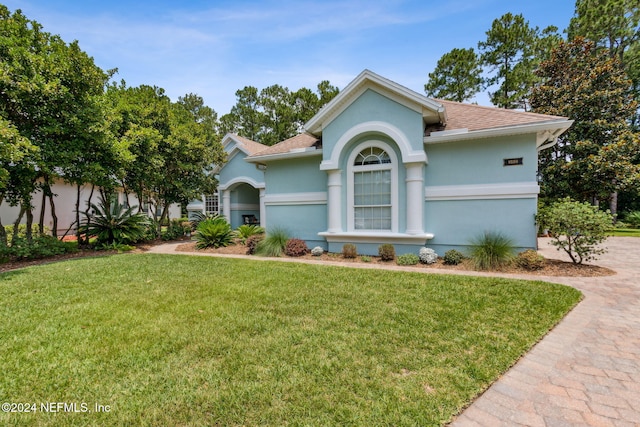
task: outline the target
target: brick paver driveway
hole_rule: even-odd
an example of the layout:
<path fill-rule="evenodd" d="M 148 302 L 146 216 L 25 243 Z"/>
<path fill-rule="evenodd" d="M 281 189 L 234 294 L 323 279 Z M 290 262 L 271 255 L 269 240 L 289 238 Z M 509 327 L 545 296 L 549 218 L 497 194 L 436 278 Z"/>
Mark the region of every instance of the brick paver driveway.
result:
<path fill-rule="evenodd" d="M 617 271 L 615 276 L 588 278 L 542 278 L 549 281 L 571 285 L 584 293 L 585 298 L 553 331 L 456 419 L 451 425 L 456 427 L 465 426 L 640 426 L 640 238 L 616 237 L 608 239 L 605 246 L 610 250 L 595 263 Z M 549 239 L 540 239 L 540 252 L 548 258 L 568 259 L 548 244 Z"/>

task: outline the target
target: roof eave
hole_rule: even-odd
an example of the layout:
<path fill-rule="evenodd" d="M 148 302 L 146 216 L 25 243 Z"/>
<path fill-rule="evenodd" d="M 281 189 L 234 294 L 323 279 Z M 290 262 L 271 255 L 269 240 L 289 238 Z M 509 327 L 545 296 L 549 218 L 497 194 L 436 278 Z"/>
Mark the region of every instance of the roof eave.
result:
<path fill-rule="evenodd" d="M 244 160 L 248 162 L 257 164 L 262 163 L 266 163 L 271 161 L 297 158 L 310 157 L 322 155 L 322 149 L 314 149 L 316 150 L 295 151 L 291 151 L 283 153 L 272 154 L 251 156 L 245 157 Z"/>
<path fill-rule="evenodd" d="M 573 124 L 573 120 L 564 119 L 566 120 L 557 120 L 534 123 L 477 130 L 461 133 L 455 133 L 438 136 L 428 136 L 423 138 L 424 144 L 434 144 L 475 139 L 481 139 L 495 137 L 524 134 L 549 132 L 549 137 L 537 145 L 540 146 L 546 141 L 559 136 L 563 133 Z"/>

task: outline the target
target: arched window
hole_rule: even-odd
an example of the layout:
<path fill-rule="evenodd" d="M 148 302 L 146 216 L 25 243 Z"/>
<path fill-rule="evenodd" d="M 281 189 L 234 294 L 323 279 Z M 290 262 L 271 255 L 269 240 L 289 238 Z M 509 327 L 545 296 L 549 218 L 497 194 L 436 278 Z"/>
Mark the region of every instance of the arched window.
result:
<path fill-rule="evenodd" d="M 357 152 L 350 165 L 352 181 L 352 215 L 353 221 L 352 226 L 354 230 L 365 230 L 392 231 L 394 227 L 394 220 L 393 201 L 395 193 L 395 172 L 392 158 L 386 150 L 378 144 L 369 146 Z"/>

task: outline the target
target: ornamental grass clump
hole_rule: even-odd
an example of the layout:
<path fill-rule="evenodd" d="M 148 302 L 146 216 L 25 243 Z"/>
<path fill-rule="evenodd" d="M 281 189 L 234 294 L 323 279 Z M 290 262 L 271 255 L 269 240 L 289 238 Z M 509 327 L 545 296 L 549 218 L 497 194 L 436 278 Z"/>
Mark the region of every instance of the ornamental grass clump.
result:
<path fill-rule="evenodd" d="M 279 228 L 275 228 L 269 232 L 263 240 L 258 243 L 255 253 L 257 255 L 271 257 L 280 257 L 284 253 L 287 241 L 289 240 L 289 236 L 286 230 Z"/>
<path fill-rule="evenodd" d="M 224 217 L 220 216 L 212 219 L 207 219 L 200 222 L 197 228 L 196 241 L 196 247 L 197 249 L 226 247 L 232 243 L 234 234 L 230 224 L 226 220 Z"/>
<path fill-rule="evenodd" d="M 433 249 L 424 247 L 419 250 L 419 260 L 421 263 L 428 264 L 432 264 L 436 262 L 437 262 L 438 256 L 436 252 Z"/>
<path fill-rule="evenodd" d="M 470 256 L 476 269 L 481 270 L 495 270 L 510 264 L 514 257 L 514 246 L 511 239 L 497 232 L 486 232 L 481 236 L 471 241 Z"/>

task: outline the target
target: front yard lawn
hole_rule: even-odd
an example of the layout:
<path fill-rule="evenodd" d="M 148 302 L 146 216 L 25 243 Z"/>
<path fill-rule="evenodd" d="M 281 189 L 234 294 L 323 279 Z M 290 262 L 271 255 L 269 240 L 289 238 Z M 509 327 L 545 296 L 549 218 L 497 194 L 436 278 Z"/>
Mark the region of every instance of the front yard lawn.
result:
<path fill-rule="evenodd" d="M 288 263 L 171 255 L 129 254 L 67 261 L 0 274 L 0 402 L 36 403 L 36 413 L 0 413 L 1 425 L 394 425 L 438 426 L 449 420 L 518 359 L 578 302 L 581 294 L 572 288 L 541 282 L 386 271 Z M 51 401 L 76 405 L 54 406 L 58 413 L 43 411 Z"/>
<path fill-rule="evenodd" d="M 619 236 L 636 237 L 640 237 L 640 229 L 626 228 L 615 228 L 611 230 L 610 234 L 613 236 Z"/>

